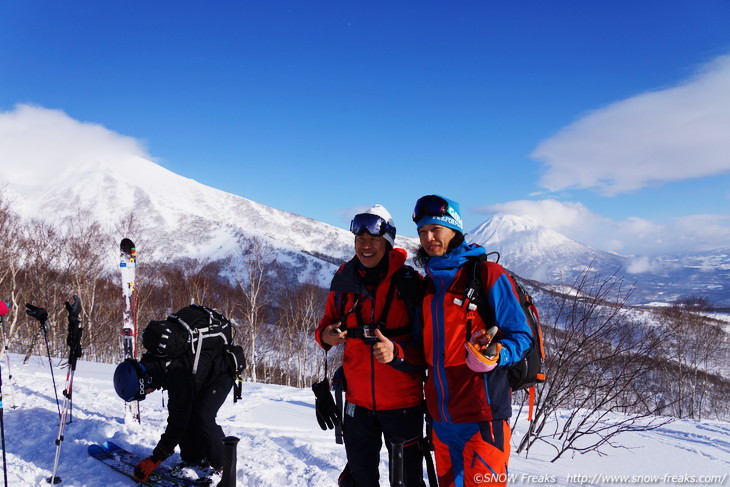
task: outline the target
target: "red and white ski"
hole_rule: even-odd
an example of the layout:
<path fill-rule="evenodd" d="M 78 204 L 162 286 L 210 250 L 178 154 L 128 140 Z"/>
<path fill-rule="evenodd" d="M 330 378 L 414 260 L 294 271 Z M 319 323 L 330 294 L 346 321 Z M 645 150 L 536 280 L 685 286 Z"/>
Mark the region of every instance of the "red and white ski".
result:
<path fill-rule="evenodd" d="M 122 335 L 123 359 L 136 359 L 136 347 L 137 327 L 136 310 L 137 300 L 136 277 L 137 256 L 135 244 L 128 238 L 123 238 L 120 244 L 120 269 L 122 281 L 122 287 L 124 302 L 122 329 Z M 139 406 L 139 402 L 128 403 L 125 412 L 125 420 L 130 418 L 140 423 Z"/>

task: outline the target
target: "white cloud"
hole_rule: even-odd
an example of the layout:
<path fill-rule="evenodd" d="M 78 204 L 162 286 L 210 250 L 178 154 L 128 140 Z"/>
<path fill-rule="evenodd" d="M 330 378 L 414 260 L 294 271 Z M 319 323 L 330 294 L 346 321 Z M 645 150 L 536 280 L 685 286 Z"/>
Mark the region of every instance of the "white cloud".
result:
<path fill-rule="evenodd" d="M 30 105 L 18 104 L 10 111 L 0 112 L 0 158 L 3 162 L 0 179 L 20 184 L 26 181 L 32 181 L 39 170 L 46 174 L 58 174 L 75 161 L 116 160 L 121 156 L 136 156 L 152 160 L 140 142 L 132 137 L 124 136 L 96 124 L 82 122 L 72 119 L 65 112 Z"/>
<path fill-rule="evenodd" d="M 690 252 L 710 250 L 718 248 L 730 248 L 730 215 L 690 215 L 659 222 L 637 217 L 631 217 L 620 220 L 614 220 L 596 213 L 592 211 L 580 202 L 563 202 L 551 199 L 533 201 L 521 200 L 502 203 L 474 209 L 475 211 L 491 215 L 508 214 L 531 217 L 542 224 L 575 240 L 601 250 L 614 252 L 624 255 L 656 255 L 680 252 Z M 635 270 L 649 266 L 651 261 L 635 261 Z"/>
<path fill-rule="evenodd" d="M 666 270 L 667 266 L 665 261 L 652 259 L 646 256 L 639 256 L 630 261 L 626 269 L 629 274 L 640 274 L 649 272 L 656 273 L 660 273 Z"/>
<path fill-rule="evenodd" d="M 540 143 L 530 156 L 544 165 L 545 172 L 539 184 L 551 191 L 572 188 L 582 188 L 595 190 L 605 195 L 614 195 L 666 182 L 711 176 L 730 171 L 730 60 L 730 54 L 718 58 L 698 72 L 696 76 L 683 84 L 667 89 L 645 93 L 591 112 L 563 129 L 556 135 Z"/>

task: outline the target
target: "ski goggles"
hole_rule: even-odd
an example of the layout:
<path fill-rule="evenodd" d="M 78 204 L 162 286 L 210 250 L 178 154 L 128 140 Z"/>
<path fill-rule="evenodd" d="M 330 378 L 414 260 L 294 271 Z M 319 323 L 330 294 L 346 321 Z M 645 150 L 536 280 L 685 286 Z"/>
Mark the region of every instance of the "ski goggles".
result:
<path fill-rule="evenodd" d="M 381 217 L 377 215 L 368 213 L 356 214 L 351 223 L 350 230 L 353 234 L 358 235 L 366 232 L 373 236 L 382 236 L 387 233 L 390 235 L 395 235 L 396 228 L 390 225 Z"/>
<path fill-rule="evenodd" d="M 412 220 L 417 223 L 425 216 L 435 216 L 433 217 L 449 216 L 458 221 L 462 220 L 455 209 L 444 199 L 436 195 L 429 195 L 420 198 L 416 203 L 412 216 Z"/>

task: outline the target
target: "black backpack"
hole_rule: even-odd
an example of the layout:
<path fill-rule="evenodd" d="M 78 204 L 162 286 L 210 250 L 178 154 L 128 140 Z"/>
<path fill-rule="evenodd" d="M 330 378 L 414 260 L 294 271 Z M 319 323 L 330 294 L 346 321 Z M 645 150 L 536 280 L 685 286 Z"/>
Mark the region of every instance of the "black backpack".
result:
<path fill-rule="evenodd" d="M 193 304 L 169 315 L 165 321 L 151 321 L 142 332 L 142 342 L 144 347 L 155 356 L 166 359 L 176 359 L 187 355 L 193 357 L 193 374 L 197 371 L 198 362 L 202 350 L 214 350 L 219 348 L 228 351 L 232 343 L 232 329 L 230 321 L 223 315 L 216 310 L 199 305 Z M 241 369 L 245 368 L 245 361 L 243 361 Z"/>
<path fill-rule="evenodd" d="M 531 407 L 534 400 L 534 386 L 545 381 L 546 377 L 543 370 L 545 356 L 542 332 L 537 309 L 532 298 L 518 281 L 513 274 L 509 275 L 515 283 L 521 307 L 532 332 L 532 345 L 524 357 L 518 362 L 509 367 L 508 371 L 510 387 L 514 391 L 530 389 Z M 485 254 L 469 260 L 470 281 L 465 290 L 465 298 L 474 302 L 477 306 L 477 311 L 488 328 L 494 325 L 494 316 L 483 294 L 480 271 L 482 263 L 487 260 L 489 254 Z M 497 263 L 500 255 L 494 252 L 497 256 Z M 469 329 L 467 334 L 471 334 Z"/>

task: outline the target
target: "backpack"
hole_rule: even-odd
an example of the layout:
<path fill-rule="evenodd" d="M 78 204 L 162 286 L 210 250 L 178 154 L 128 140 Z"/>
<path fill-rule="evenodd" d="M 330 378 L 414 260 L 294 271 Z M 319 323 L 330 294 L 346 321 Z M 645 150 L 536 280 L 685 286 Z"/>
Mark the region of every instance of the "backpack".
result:
<path fill-rule="evenodd" d="M 532 419 L 534 403 L 535 386 L 545 381 L 544 364 L 545 355 L 542 332 L 538 311 L 531 296 L 527 292 L 511 272 L 510 276 L 514 282 L 521 307 L 532 333 L 532 344 L 523 358 L 508 368 L 509 383 L 512 391 L 528 389 L 529 397 L 529 412 L 528 419 Z M 471 300 L 477 305 L 477 311 L 488 328 L 494 325 L 494 317 L 482 292 L 482 284 L 480 272 L 482 263 L 492 254 L 496 254 L 499 262 L 499 254 L 495 252 L 469 259 L 470 280 L 465 290 L 465 300 Z M 467 340 L 470 339 L 471 330 L 467 330 Z"/>
<path fill-rule="evenodd" d="M 196 373 L 202 350 L 213 350 L 219 348 L 227 350 L 231 348 L 232 338 L 231 322 L 217 310 L 194 304 L 181 309 L 177 313 L 171 314 L 163 321 L 151 321 L 142 332 L 142 342 L 144 347 L 155 356 L 169 360 L 180 358 L 187 355 L 193 357 L 193 373 Z"/>

